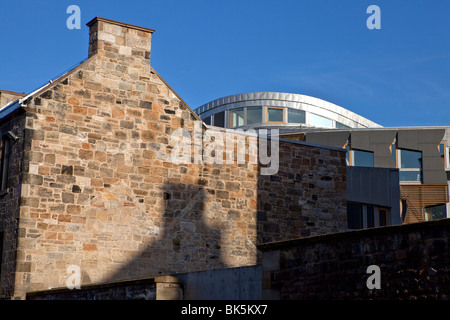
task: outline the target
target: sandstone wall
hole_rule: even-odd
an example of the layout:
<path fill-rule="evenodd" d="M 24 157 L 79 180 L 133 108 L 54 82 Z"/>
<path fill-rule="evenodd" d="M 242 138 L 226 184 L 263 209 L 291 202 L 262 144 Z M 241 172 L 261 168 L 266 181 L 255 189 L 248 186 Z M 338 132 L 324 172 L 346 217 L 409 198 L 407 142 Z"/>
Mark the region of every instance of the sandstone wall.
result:
<path fill-rule="evenodd" d="M 184 129 L 194 133 L 197 117 L 182 100 L 149 65 L 150 54 L 148 50 L 151 34 L 149 30 L 101 20 L 91 24 L 89 59 L 31 99 L 26 108 L 26 125 L 27 139 L 24 150 L 24 166 L 20 213 L 15 292 L 16 298 L 23 298 L 26 292 L 66 286 L 67 268 L 72 265 L 80 267 L 82 284 L 99 283 L 218 268 L 253 265 L 258 262 L 256 245 L 258 241 L 285 239 L 306 235 L 333 232 L 345 226 L 345 152 L 280 141 L 280 170 L 276 176 L 263 178 L 259 174 L 261 168 L 250 160 L 254 154 L 249 154 L 244 164 L 173 164 L 167 157 L 178 143 L 171 136 L 175 130 Z M 204 141 L 198 146 L 205 150 L 209 142 Z"/>

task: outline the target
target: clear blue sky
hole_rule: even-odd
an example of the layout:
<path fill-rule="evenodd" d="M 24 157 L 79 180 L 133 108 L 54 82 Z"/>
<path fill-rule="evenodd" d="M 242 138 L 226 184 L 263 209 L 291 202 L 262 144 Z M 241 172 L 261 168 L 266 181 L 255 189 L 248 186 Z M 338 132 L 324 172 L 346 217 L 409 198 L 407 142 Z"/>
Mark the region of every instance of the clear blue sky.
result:
<path fill-rule="evenodd" d="M 311 95 L 340 105 L 385 126 L 419 126 L 450 125 L 450 1 L 446 0 L 291 0 L 270 1 L 262 0 L 193 1 L 109 0 L 2 0 L 0 11 L 0 89 L 22 92 L 29 92 L 87 57 L 88 41 L 88 29 L 85 24 L 97 16 L 155 29 L 152 41 L 152 65 L 193 109 L 211 100 L 231 94 L 259 91 L 278 91 Z M 82 26 L 81 30 L 70 30 L 66 27 L 67 7 L 72 4 L 80 6 Z M 366 27 L 367 7 L 374 4 L 381 8 L 381 30 L 370 30 Z"/>

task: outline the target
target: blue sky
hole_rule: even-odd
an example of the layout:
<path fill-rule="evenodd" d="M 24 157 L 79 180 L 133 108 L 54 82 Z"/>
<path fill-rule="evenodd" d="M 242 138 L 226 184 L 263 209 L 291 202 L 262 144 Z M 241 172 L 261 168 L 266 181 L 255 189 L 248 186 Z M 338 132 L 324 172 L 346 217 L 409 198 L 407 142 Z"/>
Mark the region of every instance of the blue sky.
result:
<path fill-rule="evenodd" d="M 85 24 L 97 16 L 155 29 L 152 41 L 151 64 L 193 109 L 211 100 L 231 94 L 259 91 L 275 91 L 305 94 L 326 100 L 351 110 L 384 126 L 433 126 L 450 125 L 450 1 L 446 0 L 339 0 L 282 0 L 278 1 L 254 0 L 201 1 L 101 0 L 2 0 L 0 15 L 0 89 L 22 92 L 29 92 L 68 69 L 87 57 L 88 41 L 88 29 Z M 69 30 L 66 26 L 67 7 L 73 4 L 80 6 L 82 29 Z M 374 4 L 381 8 L 381 30 L 369 30 L 366 25 L 368 6 Z"/>

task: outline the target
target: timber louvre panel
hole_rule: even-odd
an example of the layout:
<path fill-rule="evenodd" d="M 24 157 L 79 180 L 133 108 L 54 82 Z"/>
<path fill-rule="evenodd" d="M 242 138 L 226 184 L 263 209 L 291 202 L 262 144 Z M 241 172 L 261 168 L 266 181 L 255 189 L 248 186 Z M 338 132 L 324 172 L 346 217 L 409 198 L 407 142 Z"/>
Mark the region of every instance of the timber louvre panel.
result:
<path fill-rule="evenodd" d="M 400 185 L 401 193 L 401 198 L 406 199 L 407 203 L 407 210 L 406 217 L 404 223 L 410 223 L 417 222 L 425 220 L 425 215 L 424 210 L 426 206 L 428 206 L 446 203 L 448 202 L 448 185 Z"/>

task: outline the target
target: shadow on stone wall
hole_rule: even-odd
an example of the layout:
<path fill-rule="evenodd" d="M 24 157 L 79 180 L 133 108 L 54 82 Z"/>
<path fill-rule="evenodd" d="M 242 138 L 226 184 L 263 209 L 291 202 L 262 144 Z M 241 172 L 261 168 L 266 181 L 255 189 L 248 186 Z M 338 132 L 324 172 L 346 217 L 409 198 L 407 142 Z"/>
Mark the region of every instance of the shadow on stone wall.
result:
<path fill-rule="evenodd" d="M 109 277 L 107 281 L 116 281 L 120 279 L 132 279 L 157 276 L 197 270 L 222 268 L 226 267 L 221 255 L 221 231 L 210 227 L 205 219 L 204 204 L 206 190 L 201 186 L 178 183 L 168 183 L 162 189 L 162 196 L 165 202 L 165 207 L 160 220 L 161 224 L 157 237 L 154 242 L 142 244 L 141 252 Z M 159 221 L 154 224 L 159 227 Z"/>

